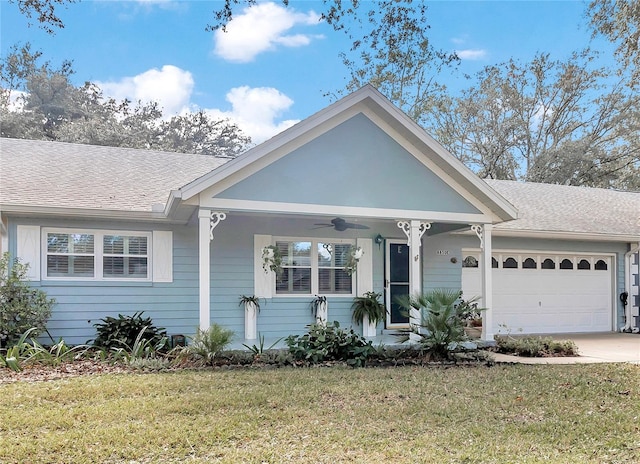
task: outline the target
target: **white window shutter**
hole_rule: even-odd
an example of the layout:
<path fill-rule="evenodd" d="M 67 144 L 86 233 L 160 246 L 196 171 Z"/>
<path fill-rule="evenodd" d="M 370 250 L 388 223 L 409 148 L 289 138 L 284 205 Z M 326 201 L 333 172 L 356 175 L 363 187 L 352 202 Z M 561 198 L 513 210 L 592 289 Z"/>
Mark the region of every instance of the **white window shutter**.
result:
<path fill-rule="evenodd" d="M 367 292 L 373 292 L 373 252 L 372 239 L 366 238 L 357 238 L 356 246 L 362 248 L 363 254 L 359 261 L 356 272 L 357 295 L 362 296 Z"/>
<path fill-rule="evenodd" d="M 32 281 L 40 281 L 41 260 L 40 251 L 41 247 L 40 226 L 22 225 L 17 225 L 17 256 L 23 264 L 28 264 L 29 266 L 27 274 L 27 278 Z"/>
<path fill-rule="evenodd" d="M 172 231 L 153 231 L 152 240 L 152 280 L 155 282 L 173 282 L 173 248 Z"/>
<path fill-rule="evenodd" d="M 254 237 L 254 295 L 263 298 L 272 298 L 273 292 L 273 271 L 264 272 L 263 265 L 262 252 L 263 248 L 272 244 L 272 235 L 260 235 L 256 234 Z"/>

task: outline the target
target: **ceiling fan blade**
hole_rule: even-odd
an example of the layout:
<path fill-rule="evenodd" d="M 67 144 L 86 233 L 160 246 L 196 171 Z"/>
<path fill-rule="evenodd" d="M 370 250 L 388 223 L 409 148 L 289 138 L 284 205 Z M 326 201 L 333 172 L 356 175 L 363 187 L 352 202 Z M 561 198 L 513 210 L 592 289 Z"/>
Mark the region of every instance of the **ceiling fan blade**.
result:
<path fill-rule="evenodd" d="M 369 229 L 370 227 L 365 225 L 354 223 L 345 223 L 346 228 L 357 229 L 366 230 L 364 229 Z"/>

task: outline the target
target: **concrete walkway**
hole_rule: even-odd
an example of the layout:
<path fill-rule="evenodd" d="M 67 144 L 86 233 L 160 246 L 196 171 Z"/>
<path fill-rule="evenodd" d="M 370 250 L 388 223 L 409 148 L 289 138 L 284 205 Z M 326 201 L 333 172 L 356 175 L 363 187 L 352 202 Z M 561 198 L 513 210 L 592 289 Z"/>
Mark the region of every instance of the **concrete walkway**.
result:
<path fill-rule="evenodd" d="M 564 340 L 573 340 L 579 348 L 579 357 L 562 357 L 532 358 L 506 355 L 494 353 L 496 362 L 509 363 L 538 364 L 567 364 L 624 362 L 640 364 L 640 334 L 616 333 L 601 333 L 597 334 L 578 334 L 550 335 L 553 339 Z"/>

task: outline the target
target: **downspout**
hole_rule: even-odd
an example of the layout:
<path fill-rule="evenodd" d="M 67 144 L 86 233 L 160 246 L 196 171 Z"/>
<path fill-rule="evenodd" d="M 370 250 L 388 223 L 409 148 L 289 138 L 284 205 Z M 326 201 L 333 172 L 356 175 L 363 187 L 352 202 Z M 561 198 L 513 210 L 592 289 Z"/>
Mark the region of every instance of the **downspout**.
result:
<path fill-rule="evenodd" d="M 631 277 L 630 273 L 631 267 L 631 259 L 632 255 L 640 252 L 640 242 L 639 242 L 626 253 L 624 261 L 625 265 L 624 271 L 625 273 L 625 292 L 627 292 L 627 295 L 631 296 Z M 631 326 L 632 317 L 632 307 L 631 300 L 628 300 L 627 304 L 625 308 L 625 325 L 619 330 L 622 332 L 628 332 L 633 330 Z"/>

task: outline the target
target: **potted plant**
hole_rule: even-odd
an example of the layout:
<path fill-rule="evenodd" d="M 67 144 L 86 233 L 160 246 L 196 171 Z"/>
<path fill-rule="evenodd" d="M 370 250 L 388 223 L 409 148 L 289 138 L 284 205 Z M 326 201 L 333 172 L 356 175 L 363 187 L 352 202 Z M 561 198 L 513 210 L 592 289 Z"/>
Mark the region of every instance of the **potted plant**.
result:
<path fill-rule="evenodd" d="M 320 324 L 324 326 L 326 325 L 328 314 L 328 307 L 327 300 L 326 296 L 316 295 L 314 299 L 311 301 L 310 306 L 311 312 L 315 319 L 316 319 L 316 323 Z"/>
<path fill-rule="evenodd" d="M 267 272 L 272 271 L 279 275 L 282 273 L 282 255 L 278 247 L 274 245 L 270 245 L 263 248 L 262 250 L 263 268 L 266 274 Z"/>
<path fill-rule="evenodd" d="M 358 263 L 362 256 L 363 256 L 364 252 L 361 247 L 357 247 L 351 246 L 349 249 L 349 255 L 344 269 L 346 273 L 350 276 L 356 272 Z"/>
<path fill-rule="evenodd" d="M 239 306 L 244 306 L 245 312 L 245 339 L 251 340 L 257 338 L 257 315 L 260 311 L 260 298 L 253 295 L 249 296 L 245 295 L 241 295 L 240 298 Z"/>
<path fill-rule="evenodd" d="M 365 292 L 363 296 L 358 296 L 354 298 L 351 308 L 353 321 L 362 325 L 363 329 L 363 336 L 368 337 L 376 336 L 376 327 L 378 323 L 386 318 L 386 308 L 384 304 L 379 301 L 382 293 L 370 292 Z"/>
<path fill-rule="evenodd" d="M 464 323 L 464 331 L 468 338 L 480 338 L 482 331 L 482 317 L 481 312 L 486 308 L 478 308 L 478 303 L 479 297 L 474 297 L 469 300 L 464 300 L 462 297 L 462 292 L 460 292 L 460 301 L 455 306 L 459 316 Z"/>

